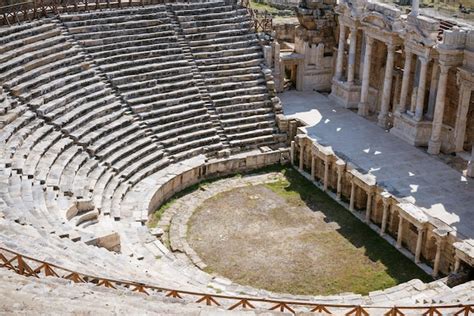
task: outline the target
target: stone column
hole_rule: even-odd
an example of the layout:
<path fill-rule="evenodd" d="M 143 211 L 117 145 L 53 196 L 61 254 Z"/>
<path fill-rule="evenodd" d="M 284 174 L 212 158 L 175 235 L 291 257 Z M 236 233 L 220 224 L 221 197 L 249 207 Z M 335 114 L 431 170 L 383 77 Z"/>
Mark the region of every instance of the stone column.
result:
<path fill-rule="evenodd" d="M 447 82 L 449 70 L 449 66 L 444 65 L 440 65 L 440 77 L 439 77 L 434 114 L 432 126 L 431 138 L 429 142 L 428 153 L 433 154 L 439 154 L 441 145 L 441 135 L 445 105 L 445 101 Z"/>
<path fill-rule="evenodd" d="M 454 272 L 456 273 L 459 272 L 460 265 L 461 261 L 459 257 L 456 255 L 455 256 Z"/>
<path fill-rule="evenodd" d="M 420 122 L 423 118 L 424 103 L 425 97 L 425 92 L 427 75 L 428 65 L 429 60 L 425 58 L 421 57 L 419 57 L 420 62 L 421 64 L 419 82 L 417 94 L 416 104 L 415 115 L 415 120 Z"/>
<path fill-rule="evenodd" d="M 460 90 L 460 95 L 458 107 L 454 132 L 455 142 L 455 151 L 458 152 L 463 151 L 464 141 L 466 128 L 467 116 L 470 101 L 471 93 L 471 88 L 469 85 L 462 83 Z"/>
<path fill-rule="evenodd" d="M 387 127 L 388 119 L 388 114 L 389 110 L 392 87 L 393 70 L 394 64 L 395 45 L 391 44 L 387 44 L 387 59 L 384 79 L 382 99 L 381 108 L 378 118 L 378 125 L 382 127 Z"/>
<path fill-rule="evenodd" d="M 412 58 L 413 54 L 410 50 L 406 50 L 405 53 L 405 61 L 403 75 L 401 91 L 400 96 L 399 107 L 398 111 L 403 114 L 406 110 L 407 106 L 406 100 L 407 102 L 408 91 L 410 80 L 411 74 Z"/>
<path fill-rule="evenodd" d="M 344 50 L 345 45 L 346 27 L 342 24 L 340 24 L 340 31 L 339 36 L 338 49 L 336 63 L 336 69 L 335 74 L 336 80 L 342 80 L 342 70 L 343 66 Z"/>
<path fill-rule="evenodd" d="M 474 144 L 473 144 L 471 152 L 471 156 L 469 161 L 468 163 L 467 176 L 472 177 L 474 177 Z"/>
<path fill-rule="evenodd" d="M 290 155 L 291 165 L 294 165 L 294 161 L 295 147 L 295 142 L 293 139 L 290 144 Z"/>
<path fill-rule="evenodd" d="M 366 117 L 369 113 L 368 103 L 368 97 L 370 77 L 371 60 L 372 50 L 374 39 L 368 36 L 366 38 L 365 54 L 364 59 L 363 77 L 361 91 L 361 97 L 360 102 L 358 108 L 358 114 Z"/>
<path fill-rule="evenodd" d="M 367 195 L 366 213 L 365 216 L 365 222 L 368 223 L 370 222 L 370 218 L 371 214 L 372 204 L 373 192 L 368 192 Z"/>
<path fill-rule="evenodd" d="M 324 161 L 324 180 L 323 185 L 324 191 L 327 191 L 328 187 L 329 175 L 329 159 L 327 156 L 326 159 Z"/>
<path fill-rule="evenodd" d="M 422 241 L 423 237 L 424 229 L 420 227 L 417 227 L 417 233 L 418 231 L 417 240 L 415 254 L 415 263 L 420 263 L 421 250 L 422 246 Z"/>
<path fill-rule="evenodd" d="M 400 249 L 402 247 L 402 243 L 403 227 L 403 218 L 399 212 L 399 222 L 397 238 L 396 248 Z"/>
<path fill-rule="evenodd" d="M 385 234 L 387 222 L 389 209 L 389 202 L 387 198 L 383 198 L 383 210 L 381 227 L 380 234 L 382 236 L 386 235 Z"/>
<path fill-rule="evenodd" d="M 439 268 L 441 256 L 441 253 L 443 241 L 442 239 L 437 239 L 436 242 L 436 251 L 433 268 L 432 275 L 433 277 L 437 277 L 439 272 Z"/>
<path fill-rule="evenodd" d="M 427 118 L 432 120 L 434 116 L 434 111 L 435 107 L 436 97 L 438 89 L 440 72 L 440 68 L 439 63 L 435 62 L 433 65 L 432 69 L 431 84 L 430 82 L 429 93 L 428 108 L 426 114 Z"/>
<path fill-rule="evenodd" d="M 417 16 L 419 12 L 419 0 L 412 0 L 412 12 L 411 10 L 410 15 Z"/>
<path fill-rule="evenodd" d="M 349 50 L 348 65 L 347 76 L 347 80 L 349 84 L 353 84 L 354 82 L 355 70 L 356 54 L 357 38 L 357 28 L 352 26 L 350 36 L 350 45 Z"/>
<path fill-rule="evenodd" d="M 300 140 L 300 144 L 299 161 L 299 169 L 302 170 L 303 170 L 304 164 L 304 149 L 303 140 Z"/>
<path fill-rule="evenodd" d="M 316 164 L 316 158 L 314 153 L 312 153 L 311 160 L 311 176 L 313 180 L 315 180 Z"/>
<path fill-rule="evenodd" d="M 340 200 L 341 199 L 342 189 L 342 178 L 344 170 L 344 164 L 336 164 L 337 168 L 337 181 L 336 200 Z M 474 149 L 474 146 L 473 147 Z"/>
<path fill-rule="evenodd" d="M 356 189 L 355 185 L 353 181 L 351 181 L 351 188 L 350 199 L 350 203 L 349 208 L 352 213 L 354 211 L 355 189 Z"/>

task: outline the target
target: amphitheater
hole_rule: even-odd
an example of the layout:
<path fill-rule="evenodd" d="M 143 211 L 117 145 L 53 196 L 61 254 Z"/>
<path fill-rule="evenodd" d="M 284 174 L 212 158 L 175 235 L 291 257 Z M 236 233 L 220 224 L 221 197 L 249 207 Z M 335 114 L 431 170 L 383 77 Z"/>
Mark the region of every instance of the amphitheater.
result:
<path fill-rule="evenodd" d="M 0 19 L 0 314 L 189 314 L 210 315 L 231 314 L 438 315 L 474 315 L 474 27 L 471 21 L 427 16 L 414 0 L 410 11 L 387 4 L 363 0 L 304 0 L 296 9 L 299 25 L 272 31 L 268 17 L 250 9 L 247 2 L 231 0 L 194 0 L 189 2 L 149 0 L 46 0 L 1 3 Z M 295 171 L 318 196 L 325 196 L 360 226 L 375 236 L 384 247 L 404 257 L 425 279 L 416 278 L 365 293 L 345 291 L 328 295 L 306 295 L 265 289 L 241 283 L 206 268 L 208 264 L 186 236 L 193 213 L 205 200 L 227 190 L 256 186 L 271 183 L 279 176 L 278 167 Z M 200 222 L 210 235 L 219 228 Z"/>

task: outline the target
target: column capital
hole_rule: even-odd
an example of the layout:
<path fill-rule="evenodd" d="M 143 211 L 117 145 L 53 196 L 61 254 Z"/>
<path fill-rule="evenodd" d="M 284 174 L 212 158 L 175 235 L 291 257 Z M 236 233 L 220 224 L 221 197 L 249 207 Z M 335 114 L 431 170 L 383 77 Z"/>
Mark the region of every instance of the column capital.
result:
<path fill-rule="evenodd" d="M 418 57 L 419 61 L 423 64 L 428 64 L 430 60 L 430 59 L 423 56 L 419 56 L 418 54 Z"/>
<path fill-rule="evenodd" d="M 439 64 L 440 73 L 443 74 L 447 74 L 449 71 L 451 67 L 451 66 L 439 63 L 438 66 Z"/>
<path fill-rule="evenodd" d="M 373 45 L 375 39 L 367 34 L 365 34 L 366 45 L 370 46 Z"/>
<path fill-rule="evenodd" d="M 387 49 L 390 52 L 394 52 L 398 45 L 391 43 L 386 43 Z"/>

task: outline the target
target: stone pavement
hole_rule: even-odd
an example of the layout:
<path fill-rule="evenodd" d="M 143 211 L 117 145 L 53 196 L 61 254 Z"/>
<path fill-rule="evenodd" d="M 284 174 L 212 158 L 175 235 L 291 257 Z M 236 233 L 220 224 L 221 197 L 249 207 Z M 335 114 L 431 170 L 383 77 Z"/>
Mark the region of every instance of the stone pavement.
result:
<path fill-rule="evenodd" d="M 474 180 L 465 177 L 457 171 L 436 158 L 392 135 L 382 129 L 375 124 L 342 107 L 336 105 L 324 95 L 314 92 L 289 91 L 279 95 L 283 105 L 285 115 L 301 119 L 307 124 L 306 130 L 308 135 L 318 140 L 320 144 L 331 147 L 336 154 L 376 177 L 377 182 L 399 197 L 404 197 L 418 206 L 424 208 L 427 214 L 439 219 L 452 226 L 458 231 L 458 236 L 462 238 L 474 238 Z"/>

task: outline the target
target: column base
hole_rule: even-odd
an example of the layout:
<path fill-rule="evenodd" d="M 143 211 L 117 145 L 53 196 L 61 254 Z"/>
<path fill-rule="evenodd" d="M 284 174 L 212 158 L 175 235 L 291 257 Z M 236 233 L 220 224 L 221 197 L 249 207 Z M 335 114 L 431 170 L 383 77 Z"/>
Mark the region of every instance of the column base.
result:
<path fill-rule="evenodd" d="M 339 105 L 349 109 L 356 109 L 360 100 L 360 86 L 354 83 L 344 82 L 333 79 L 331 89 L 331 93 L 329 97 Z"/>
<path fill-rule="evenodd" d="M 378 126 L 379 126 L 386 129 L 387 127 L 388 129 L 389 118 L 387 113 L 384 114 L 380 113 L 378 117 Z"/>
<path fill-rule="evenodd" d="M 369 107 L 368 103 L 359 103 L 358 108 L 358 115 L 363 116 L 368 116 L 369 114 Z"/>
<path fill-rule="evenodd" d="M 432 121 L 417 121 L 411 116 L 403 113 L 401 114 L 395 114 L 394 119 L 393 128 L 390 129 L 390 133 L 415 146 L 427 146 L 431 136 L 432 125 Z"/>
<path fill-rule="evenodd" d="M 428 144 L 428 149 L 427 151 L 429 154 L 436 155 L 440 153 L 441 145 L 441 141 L 434 141 L 430 140 Z"/>

